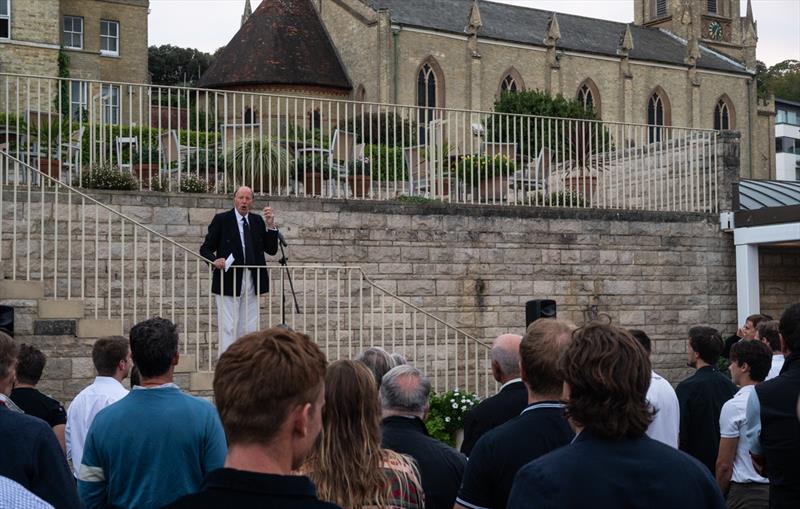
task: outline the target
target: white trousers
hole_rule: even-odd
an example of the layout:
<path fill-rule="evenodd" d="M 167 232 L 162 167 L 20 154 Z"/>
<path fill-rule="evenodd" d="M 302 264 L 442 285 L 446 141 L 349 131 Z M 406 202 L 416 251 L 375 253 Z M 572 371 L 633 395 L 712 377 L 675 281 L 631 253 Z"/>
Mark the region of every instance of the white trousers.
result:
<path fill-rule="evenodd" d="M 219 356 L 238 338 L 257 330 L 259 310 L 259 297 L 255 294 L 255 290 L 250 269 L 237 269 L 244 270 L 241 296 L 233 296 L 215 295 L 218 314 Z"/>

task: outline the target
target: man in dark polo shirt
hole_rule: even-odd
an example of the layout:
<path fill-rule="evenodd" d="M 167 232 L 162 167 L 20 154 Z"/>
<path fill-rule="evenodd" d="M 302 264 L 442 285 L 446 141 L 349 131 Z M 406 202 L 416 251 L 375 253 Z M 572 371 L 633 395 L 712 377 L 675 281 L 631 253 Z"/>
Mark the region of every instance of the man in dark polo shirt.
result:
<path fill-rule="evenodd" d="M 380 389 L 380 398 L 382 409 L 382 437 L 381 446 L 399 453 L 411 456 L 418 464 L 423 488 L 425 495 L 426 509 L 452 509 L 463 474 L 467 458 L 455 449 L 429 436 L 423 420 L 428 410 L 428 399 L 431 388 L 430 383 L 419 370 L 407 364 L 393 368 L 384 375 Z"/>
<path fill-rule="evenodd" d="M 577 435 L 572 443 L 554 450 L 522 467 L 515 478 L 508 504 L 509 509 L 572 509 L 601 508 L 692 509 L 725 509 L 725 503 L 711 473 L 693 457 L 648 437 L 646 431 L 652 418 L 652 410 L 647 401 L 646 394 L 651 378 L 651 365 L 645 349 L 625 330 L 607 324 L 590 324 L 576 331 L 559 362 L 560 372 L 564 378 L 563 393 L 567 416 Z"/>
<path fill-rule="evenodd" d="M 785 361 L 780 373 L 777 377 L 756 385 L 747 402 L 746 417 L 748 443 L 754 466 L 770 480 L 769 508 L 780 509 L 795 509 L 800 507 L 800 424 L 798 413 L 798 399 L 800 395 L 800 302 L 787 307 L 779 321 L 781 348 L 785 356 Z"/>
<path fill-rule="evenodd" d="M 558 369 L 559 358 L 569 343 L 574 325 L 560 320 L 548 319 L 538 319 L 530 325 L 519 347 L 522 379 L 526 386 L 528 405 L 519 416 L 485 434 L 476 444 L 470 456 L 456 503 L 458 507 L 469 509 L 505 508 L 516 473 L 525 464 L 557 448 L 567 444 L 575 437 L 564 415 L 564 407 L 560 400 L 562 389 L 562 381 Z"/>
<path fill-rule="evenodd" d="M 500 391 L 495 395 L 486 399 L 470 410 L 464 418 L 464 440 L 461 447 L 461 452 L 469 456 L 475 444 L 485 433 L 519 415 L 522 410 L 527 406 L 527 391 L 520 377 L 520 366 L 519 347 L 522 337 L 515 334 L 504 334 L 499 336 L 494 340 L 491 351 L 491 368 L 494 379 L 501 384 Z"/>
<path fill-rule="evenodd" d="M 687 350 L 687 364 L 697 370 L 694 374 L 681 382 L 676 389 L 680 411 L 679 449 L 695 457 L 708 468 L 711 473 L 715 472 L 716 459 L 718 455 L 720 430 L 719 419 L 722 406 L 736 394 L 737 388 L 729 379 L 718 371 L 716 364 L 723 347 L 722 339 L 716 329 L 704 326 L 695 326 L 690 329 Z"/>
<path fill-rule="evenodd" d="M 213 382 L 215 400 L 228 442 L 228 451 L 224 468 L 209 472 L 199 493 L 188 495 L 170 504 L 168 508 L 254 508 L 297 509 L 305 508 L 336 509 L 336 505 L 318 500 L 313 483 L 305 476 L 292 475 L 301 465 L 313 446 L 321 430 L 324 398 L 325 355 L 308 336 L 282 328 L 272 328 L 249 334 L 238 339 L 222 354 L 216 368 Z"/>
<path fill-rule="evenodd" d="M 17 368 L 17 382 L 10 396 L 11 400 L 27 414 L 44 420 L 52 429 L 62 449 L 66 453 L 65 438 L 66 412 L 63 406 L 56 400 L 47 396 L 39 391 L 36 386 L 41 378 L 46 362 L 46 357 L 38 348 L 25 344 L 20 344 Z"/>

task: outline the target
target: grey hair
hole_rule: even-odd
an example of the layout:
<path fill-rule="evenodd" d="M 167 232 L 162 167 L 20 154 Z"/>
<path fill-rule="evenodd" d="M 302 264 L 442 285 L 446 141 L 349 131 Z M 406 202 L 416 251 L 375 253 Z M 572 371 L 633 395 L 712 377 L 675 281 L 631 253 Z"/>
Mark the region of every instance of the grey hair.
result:
<path fill-rule="evenodd" d="M 408 364 L 408 362 L 407 358 L 403 355 L 399 353 L 392 353 L 391 356 L 393 363 L 394 367 L 402 365 Z"/>
<path fill-rule="evenodd" d="M 491 360 L 497 363 L 504 375 L 516 377 L 520 375 L 520 355 L 518 349 L 510 350 L 502 347 L 494 346 L 491 350 Z"/>
<path fill-rule="evenodd" d="M 380 347 L 369 347 L 361 352 L 354 360 L 362 363 L 367 366 L 374 375 L 377 385 L 380 386 L 383 377 L 394 365 L 393 359 L 386 350 Z"/>
<path fill-rule="evenodd" d="M 430 381 L 416 368 L 408 364 L 404 364 L 393 368 L 384 375 L 380 389 L 380 401 L 383 409 L 419 414 L 425 412 L 431 390 Z M 404 383 L 403 379 L 411 379 L 415 379 L 416 383 Z"/>

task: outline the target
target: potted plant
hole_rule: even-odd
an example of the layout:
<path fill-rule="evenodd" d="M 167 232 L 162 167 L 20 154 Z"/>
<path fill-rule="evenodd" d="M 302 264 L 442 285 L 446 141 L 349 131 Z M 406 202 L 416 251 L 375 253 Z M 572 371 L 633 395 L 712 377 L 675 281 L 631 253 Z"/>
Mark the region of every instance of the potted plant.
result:
<path fill-rule="evenodd" d="M 255 193 L 276 193 L 289 184 L 291 170 L 294 166 L 294 159 L 288 150 L 277 141 L 266 137 L 261 139 L 257 138 L 244 138 L 236 142 L 223 157 L 226 186 L 235 186 L 246 185 L 252 188 Z"/>
<path fill-rule="evenodd" d="M 489 156 L 485 155 L 468 155 L 460 158 L 456 164 L 456 172 L 462 182 L 469 188 L 475 189 L 479 196 L 487 200 L 499 200 L 505 198 L 508 188 L 508 179 L 512 177 L 516 170 L 516 164 L 510 159 L 504 155 Z"/>
<path fill-rule="evenodd" d="M 146 188 L 148 182 L 159 175 L 159 162 L 160 154 L 158 150 L 152 148 L 148 145 L 143 145 L 141 151 L 135 150 L 132 156 L 132 172 L 143 184 Z"/>
<path fill-rule="evenodd" d="M 368 196 L 371 190 L 372 180 L 371 167 L 370 160 L 366 157 L 356 160 L 350 163 L 348 170 L 348 182 L 353 195 L 355 197 L 363 198 Z"/>
<path fill-rule="evenodd" d="M 426 425 L 429 435 L 456 448 L 462 445 L 458 442 L 463 442 L 463 417 L 479 402 L 479 398 L 474 394 L 463 392 L 457 388 L 443 393 L 431 393 L 429 400 L 429 412 Z"/>
<path fill-rule="evenodd" d="M 327 157 L 323 154 L 319 153 L 315 153 L 296 160 L 296 177 L 304 184 L 305 195 L 310 196 L 318 196 L 322 195 L 325 188 L 325 181 L 330 179 L 331 169 Z"/>

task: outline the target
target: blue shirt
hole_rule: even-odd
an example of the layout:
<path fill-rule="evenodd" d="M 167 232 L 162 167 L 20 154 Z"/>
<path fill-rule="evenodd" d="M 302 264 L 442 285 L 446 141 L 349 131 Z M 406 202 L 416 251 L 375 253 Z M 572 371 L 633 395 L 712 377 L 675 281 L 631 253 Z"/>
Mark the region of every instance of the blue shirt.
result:
<path fill-rule="evenodd" d="M 88 508 L 112 506 L 145 509 L 161 507 L 184 495 L 198 491 L 206 474 L 224 465 L 227 449 L 223 430 L 214 407 L 206 401 L 183 393 L 173 384 L 163 387 L 130 391 L 129 395 L 99 412 L 89 430 L 81 463 L 79 478 L 79 494 Z"/>

